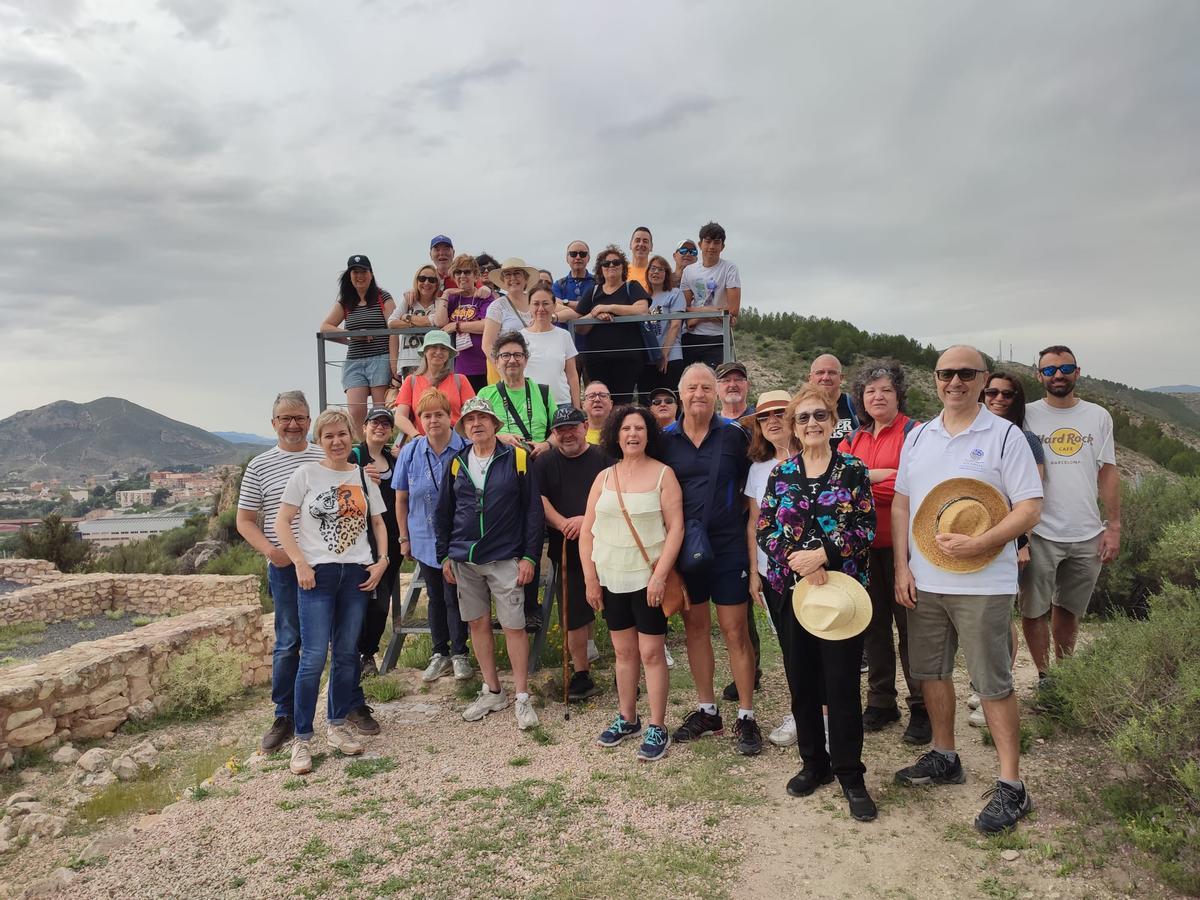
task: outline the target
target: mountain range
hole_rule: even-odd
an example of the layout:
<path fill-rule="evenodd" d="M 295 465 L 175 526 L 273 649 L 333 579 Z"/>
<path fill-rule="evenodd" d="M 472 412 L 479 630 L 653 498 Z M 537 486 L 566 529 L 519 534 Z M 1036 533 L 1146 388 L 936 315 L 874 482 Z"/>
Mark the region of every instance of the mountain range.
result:
<path fill-rule="evenodd" d="M 276 438 L 235 431 L 213 431 L 212 434 L 220 438 L 235 444 L 250 444 L 262 446 L 268 446 L 276 442 Z"/>
<path fill-rule="evenodd" d="M 1200 386 L 1188 384 L 1162 386 L 1150 388 L 1148 390 L 1159 393 L 1178 393 L 1183 394 L 1200 393 Z"/>
<path fill-rule="evenodd" d="M 32 410 L 24 410 L 0 421 L 0 476 L 21 480 L 74 477 L 119 472 L 126 475 L 141 469 L 161 469 L 181 465 L 210 465 L 241 462 L 262 447 L 254 444 L 234 443 L 205 430 L 170 418 L 122 398 L 105 397 L 86 403 L 57 401 Z"/>

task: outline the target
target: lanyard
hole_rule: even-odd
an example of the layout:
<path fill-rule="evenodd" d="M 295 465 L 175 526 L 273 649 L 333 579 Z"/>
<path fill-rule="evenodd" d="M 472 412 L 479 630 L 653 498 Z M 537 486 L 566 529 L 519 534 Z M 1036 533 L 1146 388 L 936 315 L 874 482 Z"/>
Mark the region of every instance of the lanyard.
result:
<path fill-rule="evenodd" d="M 526 441 L 532 440 L 533 413 L 532 404 L 532 397 L 533 391 L 536 387 L 532 381 L 526 379 L 525 389 L 526 415 L 528 426 L 522 421 L 502 381 L 498 382 L 497 386 L 507 410 L 515 421 L 516 425 Z"/>
<path fill-rule="evenodd" d="M 440 485 L 431 462 L 430 461 L 430 450 L 429 452 L 428 444 L 424 450 L 425 459 L 435 491 L 434 492 L 436 495 L 440 490 Z"/>

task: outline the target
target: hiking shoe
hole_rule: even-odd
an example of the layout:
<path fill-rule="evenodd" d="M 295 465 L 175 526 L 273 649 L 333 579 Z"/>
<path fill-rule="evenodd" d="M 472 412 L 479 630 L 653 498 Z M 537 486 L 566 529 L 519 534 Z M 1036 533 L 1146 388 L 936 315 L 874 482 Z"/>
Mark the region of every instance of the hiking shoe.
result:
<path fill-rule="evenodd" d="M 291 756 L 288 769 L 295 775 L 309 774 L 312 770 L 312 759 L 309 741 L 294 741 L 291 748 Z"/>
<path fill-rule="evenodd" d="M 589 663 L 594 662 L 600 658 L 600 653 L 594 640 L 590 639 L 587 642 L 587 659 Z"/>
<path fill-rule="evenodd" d="M 261 740 L 261 750 L 265 755 L 276 751 L 294 737 L 294 720 L 289 716 L 278 716 Z"/>
<path fill-rule="evenodd" d="M 364 753 L 364 748 L 352 731 L 343 725 L 330 725 L 327 732 L 327 744 L 333 749 L 337 750 L 345 755 L 354 756 Z"/>
<path fill-rule="evenodd" d="M 789 795 L 795 797 L 802 797 L 810 795 L 821 785 L 830 784 L 835 778 L 830 768 L 820 772 L 812 769 L 805 765 L 800 771 L 787 782 L 786 790 Z"/>
<path fill-rule="evenodd" d="M 731 681 L 723 690 L 722 695 L 725 700 L 731 702 L 737 702 L 739 698 L 736 682 Z M 761 676 L 762 674 L 760 670 L 756 670 L 753 690 L 757 692 L 760 688 Z"/>
<path fill-rule="evenodd" d="M 637 752 L 637 758 L 646 761 L 654 761 L 665 757 L 671 741 L 668 733 L 664 727 L 651 725 L 646 728 L 644 739 Z"/>
<path fill-rule="evenodd" d="M 762 729 L 758 727 L 758 723 L 753 716 L 743 716 L 733 723 L 733 732 L 737 740 L 737 750 L 743 756 L 758 756 L 762 751 Z"/>
<path fill-rule="evenodd" d="M 616 746 L 625 739 L 640 734 L 642 730 L 640 716 L 632 723 L 624 719 L 623 715 L 618 714 L 611 725 L 597 737 L 597 743 L 601 746 L 611 748 Z"/>
<path fill-rule="evenodd" d="M 922 707 L 910 709 L 910 721 L 901 739 L 906 743 L 921 746 L 931 743 L 932 737 L 932 726 L 926 710 Z"/>
<path fill-rule="evenodd" d="M 451 658 L 443 654 L 433 654 L 427 667 L 422 674 L 422 680 L 425 682 L 433 682 L 446 675 L 450 674 L 453 670 L 453 664 Z"/>
<path fill-rule="evenodd" d="M 972 692 L 968 697 L 965 704 L 972 710 L 980 708 L 981 704 L 981 699 L 977 693 Z"/>
<path fill-rule="evenodd" d="M 864 650 L 861 657 L 860 666 L 860 674 L 865 674 L 869 673 L 869 664 L 866 651 Z"/>
<path fill-rule="evenodd" d="M 878 731 L 895 722 L 899 721 L 901 717 L 898 709 L 894 707 L 890 708 L 884 708 L 873 706 L 866 706 L 862 716 L 862 725 L 864 730 L 871 732 Z"/>
<path fill-rule="evenodd" d="M 1019 820 L 1034 810 L 1032 802 L 1025 787 L 1017 788 L 997 780 L 997 784 L 982 796 L 989 797 L 988 803 L 976 818 L 974 824 L 976 829 L 986 834 L 992 834 L 1007 831 L 1013 828 Z"/>
<path fill-rule="evenodd" d="M 539 726 L 539 720 L 536 712 L 533 706 L 532 699 L 528 697 L 524 699 L 517 698 L 515 702 L 515 715 L 519 730 L 528 730 Z"/>
<path fill-rule="evenodd" d="M 719 736 L 724 733 L 723 724 L 720 714 L 712 715 L 697 708 L 687 715 L 679 727 L 672 736 L 673 742 L 684 742 L 693 741 L 705 736 Z"/>
<path fill-rule="evenodd" d="M 474 671 L 468 656 L 465 654 L 453 656 L 451 661 L 455 681 L 461 681 L 470 680 L 474 675 Z"/>
<path fill-rule="evenodd" d="M 380 733 L 381 727 L 378 721 L 374 719 L 371 707 L 363 705 L 347 714 L 346 720 L 359 734 L 370 735 L 376 735 Z"/>
<path fill-rule="evenodd" d="M 673 656 L 668 648 L 664 646 L 664 650 L 666 662 L 668 669 L 675 667 L 675 660 Z"/>
<path fill-rule="evenodd" d="M 360 663 L 360 681 L 370 678 L 378 676 L 379 672 L 377 663 L 373 654 L 363 654 Z"/>
<path fill-rule="evenodd" d="M 968 724 L 973 727 L 987 727 L 987 721 L 983 708 L 979 708 L 971 711 L 968 717 Z"/>
<path fill-rule="evenodd" d="M 525 631 L 530 634 L 536 634 L 542 629 L 543 623 L 543 619 L 542 614 L 539 609 L 539 612 L 526 614 Z"/>
<path fill-rule="evenodd" d="M 578 671 L 573 674 L 568 686 L 568 702 L 577 702 L 585 700 L 599 693 L 600 690 L 591 677 L 589 671 Z"/>
<path fill-rule="evenodd" d="M 864 785 L 852 786 L 842 786 L 843 793 L 848 802 L 850 815 L 857 821 L 868 822 L 876 819 L 878 812 L 877 807 Z"/>
<path fill-rule="evenodd" d="M 915 764 L 900 770 L 895 775 L 895 783 L 909 785 L 948 784 L 965 784 L 966 777 L 961 764 L 961 759 L 957 757 L 952 764 L 942 753 L 931 750 L 922 755 Z"/>
<path fill-rule="evenodd" d="M 795 720 L 793 714 L 788 714 L 780 725 L 771 732 L 767 739 L 773 744 L 778 747 L 787 747 L 797 744 L 797 733 Z"/>
<path fill-rule="evenodd" d="M 503 687 L 499 692 L 493 693 L 485 683 L 481 688 L 480 692 L 476 699 L 463 710 L 462 718 L 467 721 L 477 721 L 483 719 L 487 714 L 504 709 L 508 703 L 508 699 Z"/>

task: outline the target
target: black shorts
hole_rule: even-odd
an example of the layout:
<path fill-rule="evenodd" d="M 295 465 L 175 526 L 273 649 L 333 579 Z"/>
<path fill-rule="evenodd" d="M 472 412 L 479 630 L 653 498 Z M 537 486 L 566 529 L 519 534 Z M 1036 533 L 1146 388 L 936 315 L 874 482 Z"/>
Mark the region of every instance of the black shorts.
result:
<path fill-rule="evenodd" d="M 701 573 L 685 574 L 684 578 L 691 604 L 707 603 L 710 599 L 717 605 L 733 605 L 749 602 L 748 558 L 744 549 L 741 553 L 734 553 L 716 557 L 709 569 Z"/>
<path fill-rule="evenodd" d="M 568 559 L 564 583 L 560 585 L 560 599 L 564 588 L 567 590 L 568 631 L 584 627 L 592 623 L 595 618 L 595 613 L 586 600 L 586 588 L 582 565 L 574 564 Z M 576 563 L 579 555 L 575 554 Z"/>
<path fill-rule="evenodd" d="M 665 635 L 667 631 L 667 620 L 661 608 L 648 606 L 646 599 L 646 589 L 628 593 L 615 593 L 603 588 L 604 616 L 610 632 L 634 628 L 641 634 L 654 635 Z"/>

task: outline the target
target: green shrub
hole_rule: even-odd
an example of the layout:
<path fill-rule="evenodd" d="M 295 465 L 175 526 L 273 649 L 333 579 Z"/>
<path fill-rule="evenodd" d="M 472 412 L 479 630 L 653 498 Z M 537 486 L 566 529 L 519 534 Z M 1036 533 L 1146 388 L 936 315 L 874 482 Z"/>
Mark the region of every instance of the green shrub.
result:
<path fill-rule="evenodd" d="M 265 611 L 272 611 L 273 607 L 269 598 L 267 576 L 267 563 L 265 558 L 244 542 L 234 544 L 206 564 L 202 570 L 202 574 L 229 575 L 255 575 L 259 577 L 259 585 L 260 603 Z"/>
<path fill-rule="evenodd" d="M 208 526 L 208 534 L 211 539 L 232 543 L 241 539 L 236 527 L 236 518 L 237 510 L 234 506 L 225 510 L 213 518 Z"/>
<path fill-rule="evenodd" d="M 242 692 L 241 669 L 242 655 L 230 652 L 228 648 L 222 649 L 214 638 L 206 638 L 173 657 L 164 676 L 162 686 L 168 699 L 166 714 L 185 719 L 197 719 L 219 712 L 229 701 Z"/>
<path fill-rule="evenodd" d="M 1196 512 L 1190 518 L 1168 524 L 1151 550 L 1147 561 L 1141 569 L 1146 578 L 1159 578 L 1161 582 L 1192 587 L 1200 586 L 1200 512 Z"/>

